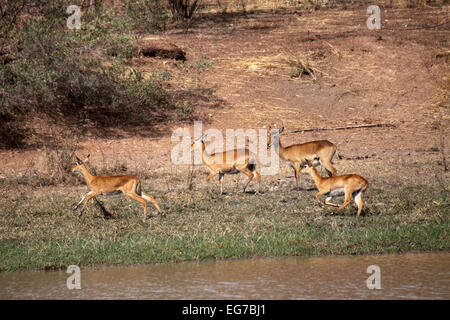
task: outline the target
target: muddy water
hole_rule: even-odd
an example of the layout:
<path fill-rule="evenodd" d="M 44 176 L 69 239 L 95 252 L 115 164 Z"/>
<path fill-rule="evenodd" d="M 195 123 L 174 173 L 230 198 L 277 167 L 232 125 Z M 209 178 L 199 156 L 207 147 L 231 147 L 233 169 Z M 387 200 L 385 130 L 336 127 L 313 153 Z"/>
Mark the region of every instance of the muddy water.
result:
<path fill-rule="evenodd" d="M 450 299 L 450 253 L 426 253 L 376 256 L 298 258 L 294 257 L 276 258 L 265 258 L 211 262 L 190 262 L 186 263 L 117 267 L 81 268 L 81 290 L 68 290 L 66 282 L 69 275 L 65 271 L 0 273 L 0 299 L 190 299 Z M 367 268 L 372 265 L 379 265 L 381 289 L 368 290 L 367 285 Z"/>

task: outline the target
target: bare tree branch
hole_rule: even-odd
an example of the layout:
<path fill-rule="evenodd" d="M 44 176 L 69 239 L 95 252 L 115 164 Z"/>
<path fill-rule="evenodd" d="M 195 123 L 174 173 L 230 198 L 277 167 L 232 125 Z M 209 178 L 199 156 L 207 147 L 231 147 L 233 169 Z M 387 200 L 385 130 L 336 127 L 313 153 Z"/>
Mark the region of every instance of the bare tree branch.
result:
<path fill-rule="evenodd" d="M 302 132 L 322 131 L 335 130 L 341 130 L 352 129 L 365 128 L 384 127 L 397 127 L 393 124 L 385 124 L 381 123 L 383 124 L 372 124 L 364 125 L 348 126 L 332 128 L 316 128 L 300 129 L 290 130 L 289 132 L 293 133 Z"/>

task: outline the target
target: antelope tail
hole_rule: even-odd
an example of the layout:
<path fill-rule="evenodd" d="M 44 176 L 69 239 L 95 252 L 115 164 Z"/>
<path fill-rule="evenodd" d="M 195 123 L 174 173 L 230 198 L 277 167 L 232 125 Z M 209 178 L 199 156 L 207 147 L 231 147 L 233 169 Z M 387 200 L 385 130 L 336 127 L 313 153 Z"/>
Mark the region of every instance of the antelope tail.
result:
<path fill-rule="evenodd" d="M 363 192 L 368 188 L 369 184 L 367 181 L 364 186 L 360 189 L 360 192 Z"/>
<path fill-rule="evenodd" d="M 135 190 L 136 194 L 139 194 L 137 195 L 142 196 L 142 188 L 140 180 L 136 185 Z"/>

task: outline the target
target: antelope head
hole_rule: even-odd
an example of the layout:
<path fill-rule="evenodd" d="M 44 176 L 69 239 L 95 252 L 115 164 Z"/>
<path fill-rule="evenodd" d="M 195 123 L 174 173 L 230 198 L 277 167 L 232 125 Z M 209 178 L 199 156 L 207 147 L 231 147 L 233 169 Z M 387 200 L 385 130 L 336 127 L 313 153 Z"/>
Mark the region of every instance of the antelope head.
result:
<path fill-rule="evenodd" d="M 272 145 L 272 137 L 274 137 L 284 135 L 287 133 L 284 130 L 284 126 L 279 129 L 275 129 L 273 130 L 271 126 L 269 126 L 268 135 L 268 142 L 267 147 L 271 147 Z"/>
<path fill-rule="evenodd" d="M 312 167 L 313 167 L 313 163 L 311 163 L 308 159 L 304 159 L 304 160 L 300 165 L 300 172 L 310 172 Z"/>
<path fill-rule="evenodd" d="M 72 167 L 71 172 L 81 171 L 81 169 L 85 164 L 85 163 L 89 161 L 90 154 L 88 154 L 88 155 L 84 161 L 80 159 L 76 156 L 75 155 L 76 161 L 76 165 Z"/>
<path fill-rule="evenodd" d="M 205 139 L 206 139 L 207 135 L 208 134 L 203 134 L 201 137 L 193 141 L 190 148 L 192 150 L 194 150 L 198 148 L 203 144 Z"/>

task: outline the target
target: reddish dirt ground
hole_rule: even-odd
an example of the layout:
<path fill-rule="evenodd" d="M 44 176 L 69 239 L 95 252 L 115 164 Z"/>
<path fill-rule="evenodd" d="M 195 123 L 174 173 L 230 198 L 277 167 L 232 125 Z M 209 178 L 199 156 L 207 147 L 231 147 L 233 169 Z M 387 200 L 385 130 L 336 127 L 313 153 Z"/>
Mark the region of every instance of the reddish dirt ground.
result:
<path fill-rule="evenodd" d="M 228 128 L 257 129 L 271 124 L 284 125 L 288 131 L 296 129 L 321 128 L 383 123 L 393 127 L 290 133 L 282 139 L 285 145 L 320 139 L 328 139 L 336 144 L 340 153 L 348 158 L 369 156 L 381 161 L 408 156 L 439 161 L 442 153 L 448 158 L 448 146 L 445 145 L 450 126 L 448 90 L 450 83 L 448 66 L 449 8 L 382 9 L 382 30 L 371 31 L 366 28 L 366 6 L 357 6 L 346 10 L 334 9 L 305 12 L 296 10 L 258 11 L 242 14 L 219 15 L 213 19 L 199 19 L 188 32 L 173 30 L 161 35 L 153 35 L 146 37 L 174 43 L 185 50 L 189 64 L 206 55 L 214 64 L 199 76 L 196 84 L 175 79 L 171 81 L 171 90 L 191 88 L 190 92 L 180 96 L 177 106 L 188 106 L 188 121 L 181 121 L 175 116 L 151 128 L 143 128 L 142 134 L 120 132 L 120 138 L 100 138 L 92 134 L 82 140 L 80 154 L 90 152 L 93 163 L 123 163 L 136 172 L 139 168 L 166 173 L 170 166 L 171 132 L 178 127 L 188 127 L 192 133 L 193 119 L 203 120 L 203 128 Z M 9 176 L 23 173 L 30 167 L 45 168 L 46 155 L 42 149 L 0 151 L 1 166 L 0 176 Z M 145 70 L 167 67 L 175 73 L 181 61 L 146 57 L 136 59 L 136 65 Z M 290 74 L 301 62 L 315 70 L 315 77 L 291 78 Z"/>

